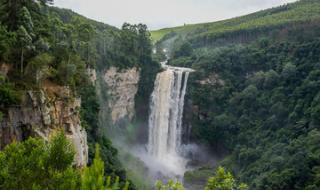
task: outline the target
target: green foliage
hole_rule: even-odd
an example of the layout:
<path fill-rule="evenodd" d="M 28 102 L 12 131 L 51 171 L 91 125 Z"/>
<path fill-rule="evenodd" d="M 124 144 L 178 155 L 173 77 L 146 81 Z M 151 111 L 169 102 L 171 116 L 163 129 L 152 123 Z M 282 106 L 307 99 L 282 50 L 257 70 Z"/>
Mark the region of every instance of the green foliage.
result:
<path fill-rule="evenodd" d="M 238 185 L 237 185 L 235 180 L 230 172 L 226 172 L 224 168 L 220 167 L 216 170 L 216 173 L 214 177 L 209 178 L 207 186 L 206 185 L 205 190 L 244 190 L 248 189 L 247 185 L 242 183 Z"/>
<path fill-rule="evenodd" d="M 183 43 L 177 50 L 175 50 L 173 54 L 174 58 L 182 57 L 183 56 L 188 57 L 186 56 L 191 56 L 193 50 L 190 43 L 188 42 Z"/>
<path fill-rule="evenodd" d="M 226 47 L 215 47 L 197 48 L 191 56 L 174 59 L 169 62 L 178 65 L 180 59 L 190 60 L 191 66 L 197 71 L 190 76 L 189 95 L 197 109 L 190 121 L 193 127 L 192 135 L 194 139 L 210 144 L 213 151 L 220 152 L 230 151 L 230 156 L 223 161 L 223 165 L 230 167 L 241 180 L 247 183 L 253 189 L 296 189 L 313 188 L 311 184 L 315 183 L 317 177 L 314 172 L 319 165 L 319 157 L 314 156 L 315 152 L 312 148 L 315 141 L 308 143 L 310 137 L 319 133 L 319 63 L 319 28 L 317 24 L 308 25 L 309 29 L 303 33 L 300 29 L 307 25 L 299 24 L 292 28 L 286 28 L 281 40 L 276 36 L 269 36 L 269 39 L 262 39 L 250 44 L 234 45 Z M 277 35 L 278 29 L 269 29 L 270 34 L 274 31 Z"/>
<path fill-rule="evenodd" d="M 38 189 L 67 190 L 86 189 L 90 190 L 94 189 L 107 190 L 119 190 L 120 188 L 119 177 L 115 177 L 114 181 L 109 177 L 105 177 L 104 164 L 100 156 L 100 150 L 99 145 L 96 145 L 95 159 L 90 167 L 85 168 L 80 177 L 80 170 L 73 168 L 74 156 L 75 152 L 73 146 L 69 140 L 67 140 L 63 131 L 58 131 L 52 135 L 48 143 L 45 143 L 43 140 L 32 138 L 20 143 L 15 142 L 7 146 L 4 150 L 0 152 L 0 189 L 22 189 L 31 190 Z M 122 189 L 124 190 L 128 190 L 130 184 L 126 182 Z"/>
<path fill-rule="evenodd" d="M 34 25 L 29 11 L 26 7 L 22 7 L 21 11 L 20 9 L 18 24 L 19 26 L 23 26 L 26 30 L 28 33 L 32 33 L 33 31 L 33 29 Z"/>
<path fill-rule="evenodd" d="M 156 184 L 156 190 L 184 190 L 184 188 L 182 184 L 178 181 L 174 182 L 173 180 L 169 180 L 167 184 L 164 184 L 160 181 L 159 180 Z"/>
<path fill-rule="evenodd" d="M 7 61 L 12 50 L 13 44 L 15 44 L 15 37 L 13 33 L 7 31 L 7 30 L 4 26 L 0 25 L 0 61 Z"/>
<path fill-rule="evenodd" d="M 184 183 L 190 185 L 192 185 L 197 183 L 201 183 L 205 184 L 207 182 L 208 176 L 213 176 L 215 174 L 211 167 L 202 167 L 201 168 L 185 172 L 184 177 Z"/>
<path fill-rule="evenodd" d="M 67 169 L 72 163 L 74 159 L 75 152 L 74 148 L 72 144 L 69 140 L 67 140 L 64 133 L 63 132 L 59 132 L 53 136 L 51 140 L 51 143 L 49 143 L 48 159 L 47 161 L 49 165 L 57 170 L 62 170 L 60 171 Z"/>
<path fill-rule="evenodd" d="M 31 84 L 40 85 L 42 80 L 49 78 L 49 77 L 53 77 L 53 73 L 51 72 L 50 71 L 49 67 L 54 61 L 54 57 L 51 55 L 47 53 L 43 53 L 39 54 L 30 60 L 25 70 L 25 80 L 31 87 Z"/>
<path fill-rule="evenodd" d="M 209 23 L 195 24 L 189 24 L 178 27 L 161 29 L 156 31 L 151 32 L 153 41 L 156 42 L 164 38 L 168 35 L 171 38 L 178 35 L 185 36 L 190 40 L 196 44 L 213 44 L 212 42 L 218 43 L 224 40 L 229 35 L 235 39 L 231 34 L 237 34 L 242 37 L 242 42 L 246 41 L 250 38 L 249 33 L 251 36 L 255 35 L 254 31 L 261 34 L 267 27 L 281 27 L 284 25 L 293 25 L 298 22 L 306 22 L 319 19 L 320 8 L 319 7 L 320 2 L 316 0 L 300 0 L 300 1 L 293 3 L 270 9 L 239 17 L 221 21 Z M 218 39 L 218 42 L 213 40 Z M 172 35 L 173 32 L 176 35 Z"/>
<path fill-rule="evenodd" d="M 66 189 L 76 189 L 78 178 L 78 173 L 72 167 L 74 152 L 69 143 L 65 138 L 64 133 L 59 132 L 51 138 L 48 144 L 45 144 L 43 140 L 31 138 L 21 143 L 13 143 L 7 146 L 0 154 L 0 185 L 1 189 Z"/>
<path fill-rule="evenodd" d="M 91 166 L 87 168 L 85 168 L 84 172 L 81 178 L 81 190 L 90 190 L 94 189 L 99 190 L 118 190 L 119 188 L 119 179 L 118 177 L 112 185 L 111 181 L 111 177 L 109 177 L 105 178 L 104 173 L 104 163 L 101 158 L 100 155 L 100 148 L 98 144 L 96 146 L 95 157 Z M 123 190 L 127 190 L 130 184 L 126 183 L 125 188 L 124 186 Z"/>
<path fill-rule="evenodd" d="M 136 188 L 137 189 L 150 190 L 154 190 L 151 177 L 149 177 L 148 170 L 145 165 L 145 163 L 138 158 L 127 152 L 124 148 L 120 149 L 118 149 L 119 154 L 118 155 L 120 160 L 124 167 L 125 167 L 128 178 L 129 179 L 133 182 Z"/>
<path fill-rule="evenodd" d="M 105 179 L 104 174 L 104 164 L 100 157 L 100 149 L 99 145 L 96 145 L 95 153 L 95 157 L 93 161 L 93 163 L 89 168 L 85 168 L 84 172 L 81 179 L 81 189 L 84 190 L 96 189 L 99 190 L 104 189 L 104 183 Z"/>
<path fill-rule="evenodd" d="M 9 83 L 10 82 L 2 81 L 0 79 L 0 106 L 2 107 L 6 107 L 10 105 L 17 105 L 19 102 L 20 104 L 21 97 L 21 93 L 15 89 L 13 84 Z"/>
<path fill-rule="evenodd" d="M 103 71 L 109 67 L 114 66 L 121 69 L 135 67 L 141 71 L 141 79 L 145 83 L 139 87 L 139 97 L 146 99 L 151 93 L 154 79 L 159 67 L 157 63 L 152 61 L 151 54 L 152 47 L 149 33 L 146 26 L 142 24 L 136 25 L 125 24 L 122 30 L 86 18 L 71 11 L 47 6 L 54 2 L 50 0 L 42 0 L 38 1 L 28 0 L 19 1 L 3 0 L 0 4 L 0 61 L 10 64 L 10 71 L 5 81 L 1 81 L 0 92 L 0 106 L 4 114 L 6 107 L 20 104 L 20 92 L 41 88 L 47 80 L 56 84 L 70 87 L 73 96 L 81 96 L 81 120 L 88 133 L 89 153 L 89 164 L 94 158 L 94 145 L 98 142 L 101 146 L 101 158 L 105 163 L 104 174 L 108 173 L 113 180 L 119 175 L 119 187 L 125 187 L 127 179 L 126 173 L 117 157 L 117 151 L 106 137 L 103 131 L 98 124 L 100 107 L 98 101 L 95 86 L 88 80 L 87 69 L 98 69 L 97 73 Z M 33 189 L 42 189 L 41 185 L 35 184 Z M 128 189 L 135 189 L 131 182 Z M 60 152 L 59 148 L 55 152 Z"/>
<path fill-rule="evenodd" d="M 223 167 L 218 167 L 216 171 L 214 176 L 209 178 L 206 186 L 203 190 L 247 190 L 248 186 L 244 183 L 240 183 L 238 184 L 231 173 L 226 171 Z M 159 190 L 184 190 L 184 188 L 182 184 L 178 181 L 174 182 L 173 180 L 169 180 L 167 184 L 163 184 L 160 180 L 156 184 L 156 189 Z"/>
<path fill-rule="evenodd" d="M 0 5 L 0 9 L 1 15 L 0 20 L 3 24 L 7 25 L 10 31 L 13 31 L 18 29 L 21 24 L 21 21 L 31 21 L 31 16 L 28 10 L 29 9 L 35 10 L 36 8 L 38 12 L 39 10 L 36 3 L 30 0 L 22 1 L 3 0 Z M 20 19 L 22 15 L 24 18 Z"/>
<path fill-rule="evenodd" d="M 110 177 L 115 178 L 119 177 L 119 186 L 123 188 L 125 187 L 127 179 L 126 171 L 123 168 L 118 159 L 118 152 L 113 146 L 110 140 L 105 137 L 101 132 L 101 128 L 98 127 L 99 121 L 99 116 L 100 106 L 98 102 L 98 99 L 96 91 L 95 86 L 91 84 L 86 85 L 81 87 L 79 91 L 81 98 L 82 96 L 81 107 L 81 112 L 80 110 L 82 124 L 86 129 L 88 137 L 89 153 L 89 163 L 93 163 L 95 144 L 98 143 L 101 147 L 101 158 L 105 164 L 104 173 L 105 175 L 109 175 Z M 129 183 L 129 189 L 135 189 L 133 183 Z"/>

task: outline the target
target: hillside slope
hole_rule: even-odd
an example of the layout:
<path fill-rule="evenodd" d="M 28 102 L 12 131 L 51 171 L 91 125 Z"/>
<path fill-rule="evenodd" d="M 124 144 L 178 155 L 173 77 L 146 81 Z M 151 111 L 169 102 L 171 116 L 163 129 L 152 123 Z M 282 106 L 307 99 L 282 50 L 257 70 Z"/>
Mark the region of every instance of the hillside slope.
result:
<path fill-rule="evenodd" d="M 236 32 L 243 30 L 257 30 L 262 29 L 266 27 L 273 27 L 282 25 L 287 24 L 292 24 L 296 22 L 303 22 L 320 18 L 320 2 L 316 0 L 301 0 L 295 3 L 292 3 L 278 7 L 269 9 L 244 16 L 239 17 L 221 21 L 209 23 L 195 24 L 172 28 L 166 28 L 151 32 L 153 41 L 156 42 L 167 38 L 166 35 L 170 36 L 179 35 L 183 36 L 189 39 L 196 41 L 205 39 L 208 40 L 215 37 L 219 37 L 221 35 L 225 35 L 225 33 Z"/>
<path fill-rule="evenodd" d="M 190 76 L 184 125 L 188 126 L 192 125 L 192 141 L 199 143 L 203 143 L 209 146 L 211 151 L 225 157 L 216 165 L 223 165 L 233 171 L 241 181 L 249 184 L 250 189 L 265 190 L 291 190 L 320 189 L 319 179 L 320 167 L 320 144 L 319 140 L 320 130 L 319 112 L 320 108 L 319 94 L 320 88 L 319 68 L 320 60 L 319 53 L 320 35 L 320 1 L 308 0 L 303 0 L 296 3 L 251 14 L 246 16 L 219 22 L 167 29 L 154 32 L 153 37 L 160 34 L 164 37 L 156 44 L 159 49 L 169 48 L 171 54 L 169 64 L 177 66 L 190 67 L 197 71 Z M 202 169 L 186 176 L 185 182 L 194 180 L 189 176 L 201 176 Z"/>

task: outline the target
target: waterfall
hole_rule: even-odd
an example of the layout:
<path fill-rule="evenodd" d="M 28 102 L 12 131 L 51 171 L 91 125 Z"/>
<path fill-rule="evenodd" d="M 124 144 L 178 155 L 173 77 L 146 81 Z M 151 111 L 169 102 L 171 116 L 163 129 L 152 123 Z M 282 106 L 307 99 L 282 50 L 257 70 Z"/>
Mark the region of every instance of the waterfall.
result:
<path fill-rule="evenodd" d="M 184 102 L 189 74 L 192 70 L 187 68 L 173 67 L 162 64 L 165 70 L 157 75 L 155 83 L 154 90 L 152 94 L 150 108 L 151 112 L 149 118 L 149 129 L 148 152 L 149 154 L 157 159 L 162 160 L 169 164 L 175 165 L 177 163 L 168 163 L 180 158 L 179 150 L 181 145 L 182 127 L 182 122 Z"/>

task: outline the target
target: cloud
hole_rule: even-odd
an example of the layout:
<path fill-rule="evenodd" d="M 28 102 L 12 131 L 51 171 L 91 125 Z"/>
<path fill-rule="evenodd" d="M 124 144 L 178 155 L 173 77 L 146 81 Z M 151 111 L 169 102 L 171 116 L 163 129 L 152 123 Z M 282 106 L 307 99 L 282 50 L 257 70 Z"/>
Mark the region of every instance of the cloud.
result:
<path fill-rule="evenodd" d="M 193 23 L 210 22 L 233 17 L 251 13 L 259 10 L 281 5 L 287 3 L 297 1 L 295 0 L 89 0 L 55 0 L 55 5 L 59 7 L 68 8 L 73 10 L 87 17 L 106 23 L 119 27 L 125 22 L 136 23 L 145 23 L 152 29 L 182 25 L 186 23 L 190 24 Z"/>

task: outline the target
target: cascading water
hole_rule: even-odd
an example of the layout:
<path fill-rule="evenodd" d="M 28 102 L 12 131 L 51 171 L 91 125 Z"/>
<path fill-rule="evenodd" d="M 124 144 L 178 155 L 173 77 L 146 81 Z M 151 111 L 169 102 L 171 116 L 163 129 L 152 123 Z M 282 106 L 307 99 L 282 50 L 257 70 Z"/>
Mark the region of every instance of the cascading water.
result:
<path fill-rule="evenodd" d="M 150 108 L 151 112 L 149 118 L 149 131 L 148 150 L 148 154 L 158 161 L 166 169 L 167 173 L 173 174 L 175 176 L 182 176 L 185 170 L 186 161 L 180 154 L 182 130 L 182 122 L 184 102 L 189 74 L 193 70 L 185 68 L 167 66 L 164 62 L 162 65 L 165 70 L 157 75 L 151 101 Z"/>
<path fill-rule="evenodd" d="M 189 72 L 181 70 L 168 69 L 160 74 L 159 73 L 156 79 L 154 91 L 152 95 L 151 109 L 151 113 L 149 119 L 149 135 L 148 152 L 154 156 L 158 158 L 166 157 L 167 154 L 175 154 L 179 152 L 179 148 L 181 144 L 182 124 L 182 117 L 183 113 L 184 99 Z"/>

